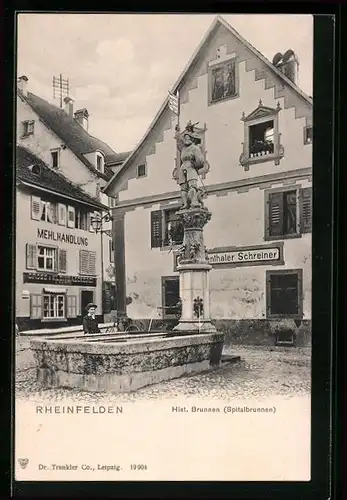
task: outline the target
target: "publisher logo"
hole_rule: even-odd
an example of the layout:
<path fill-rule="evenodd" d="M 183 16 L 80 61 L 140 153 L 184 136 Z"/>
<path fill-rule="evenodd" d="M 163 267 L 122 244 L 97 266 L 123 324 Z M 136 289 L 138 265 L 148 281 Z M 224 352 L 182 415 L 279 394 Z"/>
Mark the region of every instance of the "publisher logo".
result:
<path fill-rule="evenodd" d="M 27 466 L 29 462 L 28 458 L 19 458 L 18 461 L 22 469 L 25 469 Z"/>

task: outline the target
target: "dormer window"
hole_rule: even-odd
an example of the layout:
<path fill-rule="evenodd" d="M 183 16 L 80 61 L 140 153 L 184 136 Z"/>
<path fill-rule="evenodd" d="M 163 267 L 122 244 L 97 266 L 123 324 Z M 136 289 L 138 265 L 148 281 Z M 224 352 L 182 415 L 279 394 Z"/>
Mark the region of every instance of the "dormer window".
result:
<path fill-rule="evenodd" d="M 96 153 L 96 168 L 99 172 L 103 173 L 104 171 L 104 158 L 102 154 L 100 153 Z"/>
<path fill-rule="evenodd" d="M 58 149 L 55 149 L 51 150 L 51 166 L 56 169 L 59 168 L 60 164 L 60 150 Z"/>
<path fill-rule="evenodd" d="M 147 173 L 146 164 L 141 164 L 137 166 L 137 178 L 144 177 L 148 174 Z"/>
<path fill-rule="evenodd" d="M 34 134 L 34 120 L 28 120 L 22 122 L 23 128 L 23 135 L 24 137 L 27 136 Z"/>
<path fill-rule="evenodd" d="M 244 123 L 244 134 L 243 151 L 240 157 L 240 163 L 245 170 L 249 170 L 249 165 L 269 161 L 274 161 L 275 165 L 278 165 L 280 160 L 283 156 L 284 152 L 283 146 L 280 143 L 280 134 L 278 130 L 278 114 L 281 109 L 279 103 L 275 109 L 263 106 L 261 99 L 257 108 L 246 117 L 243 113 L 242 120 Z"/>

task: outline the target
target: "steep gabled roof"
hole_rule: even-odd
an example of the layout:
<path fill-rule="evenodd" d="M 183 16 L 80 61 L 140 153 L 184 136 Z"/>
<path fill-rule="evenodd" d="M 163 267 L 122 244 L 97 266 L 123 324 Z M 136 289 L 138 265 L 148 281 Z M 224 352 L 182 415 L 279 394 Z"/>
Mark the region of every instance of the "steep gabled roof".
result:
<path fill-rule="evenodd" d="M 54 194 L 61 195 L 100 210 L 108 210 L 108 207 L 102 204 L 96 199 L 90 196 L 68 180 L 59 173 L 54 171 L 50 168 L 39 158 L 22 146 L 17 145 L 16 152 L 16 175 L 17 181 L 37 187 L 39 189 L 48 190 Z M 39 167 L 39 173 L 35 175 L 29 167 L 34 165 Z"/>
<path fill-rule="evenodd" d="M 26 96 L 19 92 L 20 97 L 25 100 L 41 119 L 67 146 L 93 173 L 106 180 L 110 179 L 112 173 L 107 167 L 107 163 L 114 161 L 117 155 L 113 149 L 101 140 L 90 135 L 74 118 L 70 116 L 62 109 L 35 95 L 35 94 L 28 92 Z M 103 152 L 105 156 L 105 174 L 100 173 L 84 155 L 97 150 Z"/>
<path fill-rule="evenodd" d="M 216 31 L 220 26 L 224 26 L 236 38 L 257 57 L 288 86 L 290 87 L 312 107 L 312 98 L 306 94 L 294 83 L 289 79 L 278 69 L 262 54 L 252 45 L 248 42 L 232 27 L 220 16 L 217 15 L 210 27 L 183 71 L 175 83 L 170 92 L 175 95 L 180 88 L 181 88 L 190 69 L 199 56 L 202 50 L 208 43 Z M 124 171 L 133 158 L 144 143 L 152 129 L 168 106 L 169 100 L 169 96 L 167 96 L 144 135 L 132 152 L 125 160 L 122 166 L 112 177 L 102 190 L 106 193 L 109 187 Z"/>

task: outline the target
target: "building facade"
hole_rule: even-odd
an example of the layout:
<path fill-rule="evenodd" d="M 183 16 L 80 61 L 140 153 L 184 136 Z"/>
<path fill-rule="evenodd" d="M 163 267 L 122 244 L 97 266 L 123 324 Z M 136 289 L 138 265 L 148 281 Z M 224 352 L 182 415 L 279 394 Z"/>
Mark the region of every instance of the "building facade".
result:
<path fill-rule="evenodd" d="M 89 134 L 89 114 L 86 108 L 74 111 L 74 101 L 68 97 L 64 99 L 64 109 L 57 107 L 29 91 L 29 82 L 27 77 L 23 76 L 18 79 L 17 96 L 17 144 L 35 156 L 36 160 L 42 161 L 46 168 L 76 187 L 80 192 L 84 193 L 104 208 L 100 215 L 105 214 L 113 204 L 113 200 L 101 191 L 114 173 L 107 165 L 117 163 L 119 156 L 105 143 Z M 97 253 L 98 276 L 103 276 L 97 283 L 101 288 L 95 292 L 98 297 L 103 295 L 103 301 L 98 301 L 99 307 L 99 313 L 107 318 L 113 316 L 115 297 L 115 280 L 113 264 L 113 242 L 111 236 L 112 226 L 110 222 L 105 222 L 102 227 L 102 233 L 93 234 L 87 229 L 81 229 L 88 232 L 88 242 L 94 246 Z M 80 227 L 68 226 L 70 235 L 82 237 L 79 231 Z M 28 202 L 22 200 L 23 196 L 21 191 L 18 201 L 18 210 Z M 74 207 L 75 214 L 79 214 L 80 208 Z M 17 249 L 21 255 L 22 247 Z M 72 207 L 70 214 L 74 218 Z M 71 263 L 73 272 L 75 266 Z M 84 213 L 84 206 L 80 210 Z M 20 224 L 23 219 L 18 219 Z M 67 247 L 72 249 L 71 245 Z"/>
<path fill-rule="evenodd" d="M 99 319 L 102 320 L 102 297 L 100 241 L 100 235 L 95 233 L 91 226 L 91 217 L 96 213 L 101 213 L 106 207 L 68 181 L 57 172 L 52 171 L 43 161 L 21 146 L 17 146 L 16 198 L 16 321 L 20 330 L 44 328 L 52 328 L 80 324 L 87 304 L 92 301 L 97 304 Z"/>
<path fill-rule="evenodd" d="M 210 273 L 211 313 L 217 327 L 226 330 L 229 341 L 248 343 L 273 343 L 279 328 L 287 333 L 290 342 L 296 339 L 298 344 L 307 345 L 310 338 L 311 310 L 311 223 L 312 201 L 312 100 L 296 85 L 298 58 L 289 51 L 270 62 L 218 16 L 189 64 L 172 89 L 173 93 L 179 92 L 181 128 L 190 120 L 198 123 L 204 149 L 211 167 L 206 179 L 201 181 L 208 194 L 205 204 L 212 213 L 212 218 L 205 228 L 205 242 L 213 268 Z M 117 198 L 117 206 L 113 209 L 115 256 L 119 309 L 124 309 L 131 318 L 138 321 L 174 317 L 174 309 L 170 309 L 179 299 L 179 292 L 176 251 L 181 236 L 169 230 L 175 223 L 175 212 L 180 205 L 178 186 L 172 178 L 176 155 L 175 130 L 176 120 L 166 99 L 147 133 L 105 187 L 105 192 Z"/>

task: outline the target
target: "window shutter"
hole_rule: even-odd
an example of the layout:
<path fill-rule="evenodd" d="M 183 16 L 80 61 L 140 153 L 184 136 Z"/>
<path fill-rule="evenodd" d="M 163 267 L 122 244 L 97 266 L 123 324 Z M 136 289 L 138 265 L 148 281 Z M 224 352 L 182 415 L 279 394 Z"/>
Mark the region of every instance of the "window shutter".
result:
<path fill-rule="evenodd" d="M 73 295 L 68 295 L 67 298 L 67 317 L 69 318 L 73 318 L 77 317 L 77 297 Z"/>
<path fill-rule="evenodd" d="M 93 226 L 92 228 L 91 220 L 94 215 L 94 213 L 89 213 L 88 216 L 88 220 L 87 225 L 88 223 L 87 229 L 88 227 L 89 232 L 94 233 Z"/>
<path fill-rule="evenodd" d="M 31 218 L 34 220 L 39 220 L 41 219 L 42 211 L 41 197 L 32 196 L 31 197 Z"/>
<path fill-rule="evenodd" d="M 31 304 L 30 311 L 30 318 L 33 319 L 41 319 L 42 317 L 42 295 L 40 294 L 31 294 L 30 297 Z"/>
<path fill-rule="evenodd" d="M 37 249 L 36 245 L 31 244 L 27 243 L 26 246 L 26 269 L 36 269 L 37 267 Z"/>
<path fill-rule="evenodd" d="M 67 270 L 67 251 L 64 249 L 59 249 L 58 252 L 58 268 L 59 272 L 66 272 Z"/>
<path fill-rule="evenodd" d="M 109 262 L 112 263 L 114 262 L 114 254 L 113 243 L 113 239 L 110 239 L 109 242 Z"/>
<path fill-rule="evenodd" d="M 162 212 L 163 211 L 160 210 L 156 211 L 152 211 L 151 214 L 151 248 L 161 247 L 162 245 Z"/>
<path fill-rule="evenodd" d="M 96 252 L 89 252 L 89 259 L 88 274 L 92 275 L 96 275 Z"/>
<path fill-rule="evenodd" d="M 58 203 L 58 224 L 64 226 L 66 226 L 67 221 L 66 220 L 67 214 L 66 210 L 66 206 L 63 204 Z"/>
<path fill-rule="evenodd" d="M 89 252 L 85 250 L 80 250 L 80 256 L 79 269 L 81 274 L 88 274 L 89 256 Z"/>
<path fill-rule="evenodd" d="M 278 236 L 282 236 L 283 230 L 283 192 L 274 193 L 269 193 L 268 206 L 269 206 L 268 215 L 267 227 L 268 231 L 268 237 Z"/>
<path fill-rule="evenodd" d="M 68 206 L 68 210 L 67 225 L 70 228 L 74 228 L 75 226 L 75 211 L 74 207 Z"/>
<path fill-rule="evenodd" d="M 301 232 L 304 233 L 312 232 L 312 189 L 313 188 L 310 187 L 301 189 L 300 196 L 300 222 Z"/>

